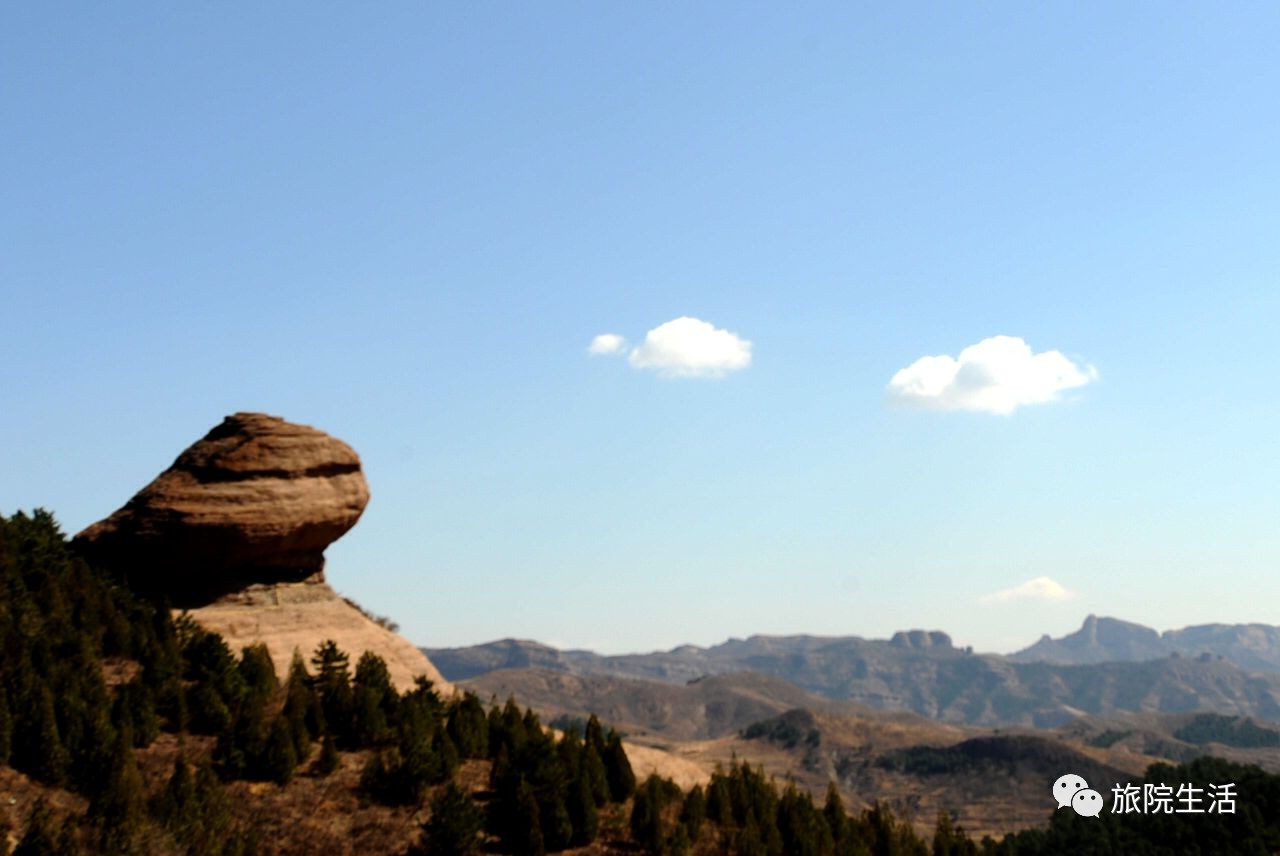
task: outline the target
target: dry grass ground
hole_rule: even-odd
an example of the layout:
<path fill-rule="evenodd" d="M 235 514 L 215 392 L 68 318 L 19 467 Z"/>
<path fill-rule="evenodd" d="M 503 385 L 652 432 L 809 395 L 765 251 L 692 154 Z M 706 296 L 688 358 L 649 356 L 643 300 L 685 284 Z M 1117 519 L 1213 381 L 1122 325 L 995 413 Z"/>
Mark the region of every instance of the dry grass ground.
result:
<path fill-rule="evenodd" d="M 427 677 L 444 696 L 452 693 L 452 687 L 424 654 L 407 640 L 372 620 L 340 597 L 325 583 L 303 583 L 256 586 L 187 613 L 203 627 L 220 634 L 237 655 L 243 647 L 260 643 L 268 647 L 278 674 L 282 679 L 287 673 L 294 651 L 298 649 L 306 660 L 321 642 L 331 638 L 348 655 L 353 666 L 364 651 L 371 651 L 385 660 L 393 682 L 401 690 L 409 689 L 418 675 Z"/>

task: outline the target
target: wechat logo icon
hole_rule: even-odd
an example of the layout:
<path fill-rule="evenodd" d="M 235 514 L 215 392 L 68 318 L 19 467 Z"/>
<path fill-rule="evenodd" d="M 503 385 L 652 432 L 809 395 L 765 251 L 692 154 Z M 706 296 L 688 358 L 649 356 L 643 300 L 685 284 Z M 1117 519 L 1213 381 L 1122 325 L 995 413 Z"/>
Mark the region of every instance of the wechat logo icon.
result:
<path fill-rule="evenodd" d="M 1070 807 L 1079 815 L 1085 817 L 1097 817 L 1103 809 L 1103 798 L 1099 792 L 1090 788 L 1084 778 L 1075 774 L 1066 774 L 1057 779 L 1053 787 L 1053 795 L 1059 808 Z"/>

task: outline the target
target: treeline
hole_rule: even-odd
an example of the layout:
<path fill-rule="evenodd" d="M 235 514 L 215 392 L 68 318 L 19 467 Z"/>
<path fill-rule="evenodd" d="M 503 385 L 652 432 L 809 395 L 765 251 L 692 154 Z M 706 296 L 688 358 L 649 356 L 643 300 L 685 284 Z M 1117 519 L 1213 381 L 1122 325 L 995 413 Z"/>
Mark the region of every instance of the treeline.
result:
<path fill-rule="evenodd" d="M 570 732 L 559 739 L 513 701 L 488 709 L 471 693 L 445 700 L 422 678 L 406 693 L 395 690 L 383 659 L 366 652 L 351 670 L 348 655 L 330 641 L 318 647 L 307 665 L 297 653 L 282 685 L 265 646 L 248 647 L 237 658 L 223 639 L 185 617 L 173 622 L 167 607 L 142 600 L 74 556 L 51 514 L 40 511 L 0 519 L 0 760 L 45 785 L 66 788 L 89 798 L 87 836 L 74 823 L 57 823 L 49 806 L 39 801 L 31 812 L 15 854 L 133 854 L 178 849 L 203 856 L 234 856 L 255 851 L 254 838 L 234 825 L 222 783 L 238 778 L 286 783 L 314 756 L 311 773 L 324 776 L 338 767 L 340 751 L 368 754 L 359 785 L 369 798 L 388 805 L 420 805 L 432 787 L 450 782 L 463 759 L 491 760 L 493 797 L 479 824 L 514 853 L 532 846 L 557 850 L 595 840 L 600 807 L 629 798 L 636 783 L 618 734 L 591 718 L 582 737 Z M 214 736 L 211 762 L 200 766 L 179 758 L 164 789 L 147 800 L 134 750 L 146 748 L 164 731 Z M 434 838 L 458 832 L 442 822 L 472 821 L 461 811 L 437 813 Z M 455 789 L 445 790 L 457 806 L 472 801 Z M 6 835 L 0 834 L 0 856 L 8 856 Z"/>
<path fill-rule="evenodd" d="M 162 729 L 181 730 L 204 700 L 183 678 L 192 666 L 184 660 L 179 634 L 166 609 L 138 598 L 73 555 L 51 514 L 40 510 L 0 519 L 0 738 L 0 760 L 44 785 L 69 789 L 88 798 L 87 831 L 58 818 L 42 800 L 34 804 L 13 854 L 21 856 L 171 852 L 190 841 L 188 852 L 202 856 L 240 856 L 253 851 L 253 838 L 234 826 L 220 779 L 209 769 L 193 773 L 180 763 L 168 790 L 148 802 L 134 750 L 151 745 Z M 6 856 L 7 835 L 0 835 L 0 856 Z"/>
<path fill-rule="evenodd" d="M 1202 758 L 1183 765 L 1152 764 L 1143 778 L 1131 783 L 1140 789 L 1145 783 L 1169 785 L 1176 795 L 1179 786 L 1235 785 L 1234 811 L 1229 813 L 1112 813 L 1107 809 L 1097 818 L 1081 817 L 1066 808 L 1056 811 L 1047 829 L 1030 830 L 1007 836 L 1000 843 L 984 839 L 981 853 L 999 856 L 1049 856 L 1064 853 L 1086 853 L 1106 856 L 1174 856 L 1181 854 L 1280 854 L 1280 777 L 1266 772 L 1256 766 L 1238 764 L 1214 758 Z M 1110 810 L 1112 801 L 1110 791 L 1099 787 Z"/>
<path fill-rule="evenodd" d="M 1219 743 L 1240 748 L 1268 748 L 1280 746 L 1280 730 L 1261 726 L 1248 717 L 1234 717 L 1211 713 L 1198 715 L 1173 733 L 1174 738 L 1195 744 Z"/>
<path fill-rule="evenodd" d="M 1237 813 L 1226 815 L 1110 815 L 1088 819 L 1060 809 L 1046 829 L 975 842 L 945 813 L 926 839 L 882 805 L 848 813 L 833 785 L 820 806 L 792 782 L 777 783 L 746 763 L 736 763 L 686 793 L 670 781 L 652 776 L 638 786 L 618 733 L 593 718 L 559 733 L 513 702 L 488 706 L 470 693 L 443 699 L 425 679 L 399 693 L 382 659 L 366 652 L 355 664 L 331 641 L 294 660 L 282 683 L 262 645 L 233 653 L 222 638 L 124 589 L 74 556 L 50 514 L 40 511 L 0 519 L 0 760 L 41 783 L 81 793 L 89 803 L 84 819 L 60 817 L 41 800 L 29 811 L 13 855 L 0 828 L 0 856 L 58 856 L 186 853 L 195 856 L 249 856 L 262 848 L 251 830 L 237 822 L 223 784 L 239 778 L 288 784 L 303 766 L 308 776 L 327 776 L 355 751 L 365 758 L 358 786 L 368 799 L 389 805 L 430 807 L 413 853 L 463 856 L 487 852 L 535 855 L 595 844 L 606 852 L 643 852 L 660 856 L 719 853 L 749 856 L 952 856 L 1080 852 L 1128 854 L 1280 852 L 1280 778 L 1252 768 L 1207 759 L 1179 768 L 1153 767 L 1150 781 L 1237 784 Z M 207 758 L 178 758 L 157 792 L 145 794 L 136 752 L 151 745 L 162 732 L 209 735 L 214 748 Z M 463 789 L 456 774 L 467 758 L 484 762 L 488 769 L 487 787 Z"/>
<path fill-rule="evenodd" d="M 968 841 L 947 816 L 940 820 L 939 831 L 931 845 L 914 832 L 910 825 L 895 818 L 890 811 L 878 804 L 850 816 L 834 784 L 830 785 L 821 808 L 815 804 L 810 794 L 789 780 L 781 789 L 775 781 L 744 761 L 732 764 L 728 770 L 716 770 L 705 788 L 699 784 L 685 793 L 670 781 L 652 775 L 637 790 L 630 817 L 630 835 L 643 851 L 654 856 L 683 856 L 694 853 L 723 853 L 750 856 L 926 856 L 932 853 L 950 854 L 951 841 Z"/>

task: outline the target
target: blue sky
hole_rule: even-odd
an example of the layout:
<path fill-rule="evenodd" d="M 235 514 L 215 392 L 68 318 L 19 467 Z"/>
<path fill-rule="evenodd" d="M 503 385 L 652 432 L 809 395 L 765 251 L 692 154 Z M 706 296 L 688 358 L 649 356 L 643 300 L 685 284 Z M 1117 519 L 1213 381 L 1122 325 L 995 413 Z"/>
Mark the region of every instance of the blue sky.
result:
<path fill-rule="evenodd" d="M 359 526 L 329 550 L 330 581 L 428 646 L 470 644 L 509 635 L 620 652 L 769 632 L 884 636 L 907 627 L 939 628 L 982 650 L 1008 650 L 1073 629 L 1089 611 L 1167 628 L 1210 621 L 1280 623 L 1280 516 L 1275 342 L 1280 312 L 1279 12 L 1262 4 L 506 4 L 280 4 L 241 9 L 46 3 L 0 12 L 0 512 L 46 505 L 71 533 L 112 511 L 228 412 L 261 409 L 341 436 L 362 454 L 374 498 Z M 1062 369 L 1049 379 L 999 361 L 968 360 L 957 384 L 914 399 L 893 394 L 890 381 L 928 355 L 953 357 L 995 336 L 1015 337 Z M 646 335 L 681 317 L 705 322 L 720 339 L 646 343 Z M 628 340 L 615 355 L 588 354 L 593 337 L 610 332 Z M 680 360 L 709 353 L 712 370 L 679 371 Z"/>

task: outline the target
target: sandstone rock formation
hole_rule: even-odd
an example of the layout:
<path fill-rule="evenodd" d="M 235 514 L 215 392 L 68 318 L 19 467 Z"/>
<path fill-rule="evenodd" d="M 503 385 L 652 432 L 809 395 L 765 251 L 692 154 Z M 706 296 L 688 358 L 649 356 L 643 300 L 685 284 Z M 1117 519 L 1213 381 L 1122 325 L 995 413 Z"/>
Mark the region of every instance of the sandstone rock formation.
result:
<path fill-rule="evenodd" d="M 307 660 L 321 642 L 332 639 L 349 657 L 353 667 L 364 652 L 370 651 L 385 660 L 392 682 L 401 690 L 412 688 L 416 677 L 423 676 L 432 681 L 438 691 L 448 695 L 453 689 L 430 660 L 409 641 L 367 617 L 323 582 L 310 581 L 302 583 L 276 583 L 251 586 L 188 612 L 200 625 L 221 635 L 235 653 L 254 643 L 267 645 L 278 675 L 284 679 L 295 649 Z"/>
<path fill-rule="evenodd" d="M 80 532 L 72 543 L 91 560 L 116 572 L 132 587 L 163 595 L 208 629 L 220 633 L 235 653 L 250 644 L 266 643 L 280 677 L 284 677 L 295 649 L 307 659 L 321 642 L 331 639 L 350 655 L 352 665 L 367 650 L 385 659 L 393 682 L 403 690 L 412 686 L 415 677 L 426 676 L 445 694 L 453 689 L 421 651 L 338 596 L 323 580 L 324 549 L 356 524 L 370 498 L 358 456 L 348 445 L 316 429 L 255 412 L 232 415 L 181 454 L 173 464 L 112 515 Z"/>
<path fill-rule="evenodd" d="M 172 465 L 111 516 L 77 534 L 75 544 L 92 560 L 120 571 L 133 584 L 161 591 L 178 600 L 199 600 L 253 583 L 302 580 L 322 572 L 324 549 L 356 524 L 370 497 L 357 455 L 348 445 L 316 429 L 263 414 L 237 412 L 181 454 Z"/>

